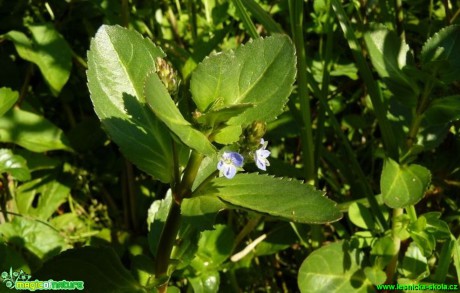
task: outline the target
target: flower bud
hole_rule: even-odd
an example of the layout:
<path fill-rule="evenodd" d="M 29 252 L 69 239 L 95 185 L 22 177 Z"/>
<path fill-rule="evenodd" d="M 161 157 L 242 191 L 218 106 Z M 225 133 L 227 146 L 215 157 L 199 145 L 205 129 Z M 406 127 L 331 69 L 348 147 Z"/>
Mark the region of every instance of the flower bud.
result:
<path fill-rule="evenodd" d="M 175 95 L 177 92 L 179 87 L 180 81 L 177 73 L 173 68 L 167 61 L 163 59 L 158 57 L 156 60 L 156 65 L 157 73 L 160 79 L 168 91 L 171 95 Z"/>

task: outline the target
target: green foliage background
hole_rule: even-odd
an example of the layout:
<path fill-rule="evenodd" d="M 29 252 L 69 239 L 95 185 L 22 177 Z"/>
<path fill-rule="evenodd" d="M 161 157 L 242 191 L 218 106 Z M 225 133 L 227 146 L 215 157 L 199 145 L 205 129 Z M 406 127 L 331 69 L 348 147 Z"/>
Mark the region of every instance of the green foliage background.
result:
<path fill-rule="evenodd" d="M 153 277 L 159 238 L 172 200 L 168 184 L 174 177 L 173 152 L 179 152 L 178 165 L 184 167 L 188 159 L 187 146 L 206 155 L 193 188 L 196 196 L 182 201 L 183 222 L 172 256 L 177 260 L 169 280 L 170 290 L 194 292 L 280 291 L 289 292 L 373 292 L 379 284 L 458 284 L 460 273 L 460 153 L 460 3 L 456 1 L 394 1 L 352 2 L 335 0 L 291 1 L 250 0 L 154 1 L 127 0 L 5 1 L 0 1 L 0 271 L 22 270 L 41 280 L 53 279 L 84 280 L 89 292 L 149 292 L 166 280 Z M 206 177 L 214 172 L 218 160 L 215 147 L 237 141 L 245 123 L 260 116 L 252 107 L 259 104 L 268 122 L 265 138 L 272 153 L 267 175 L 244 174 L 233 182 L 220 177 L 207 182 Z M 272 75 L 263 95 L 237 96 L 238 76 L 254 72 L 243 66 L 264 61 L 282 71 L 284 64 L 297 64 L 286 76 Z M 179 72 L 180 84 L 174 95 L 157 89 L 161 83 L 156 74 L 146 83 L 138 77 L 155 67 L 154 60 L 161 55 Z M 197 128 L 197 124 L 211 125 L 243 112 L 215 133 L 213 146 Z M 327 197 L 316 208 L 315 218 L 308 213 L 309 201 L 294 205 L 309 193 Z M 129 71 L 121 86 L 112 66 L 114 51 Z M 144 106 L 115 100 L 122 86 L 136 97 L 142 97 Z M 115 45 L 112 49 L 95 37 L 101 25 L 108 25 L 105 31 Z M 265 39 L 278 54 L 265 58 L 261 37 L 279 36 Z M 290 95 L 286 106 L 266 102 L 276 95 Z M 209 73 L 226 78 L 226 86 L 211 84 Z M 148 62 L 133 63 L 129 51 L 145 57 Z M 297 78 L 293 89 L 276 85 L 285 79 L 291 81 Z M 196 121 L 193 115 L 198 111 L 217 110 Z M 218 64 L 234 64 L 234 71 L 222 72 Z M 140 116 L 128 116 L 122 108 L 127 105 Z M 274 185 L 271 176 L 290 177 Z M 334 200 L 344 216 L 339 222 L 340 212 L 330 207 Z M 246 103 L 234 109 L 233 99 Z M 287 52 L 295 47 L 295 61 Z M 249 173 L 257 170 L 253 166 L 244 166 Z M 175 138 L 178 150 L 169 148 Z M 204 57 L 224 51 L 214 59 Z M 210 188 L 200 188 L 201 182 L 209 183 Z M 293 214 L 286 217 L 286 203 Z M 304 186 L 300 179 L 315 187 Z"/>

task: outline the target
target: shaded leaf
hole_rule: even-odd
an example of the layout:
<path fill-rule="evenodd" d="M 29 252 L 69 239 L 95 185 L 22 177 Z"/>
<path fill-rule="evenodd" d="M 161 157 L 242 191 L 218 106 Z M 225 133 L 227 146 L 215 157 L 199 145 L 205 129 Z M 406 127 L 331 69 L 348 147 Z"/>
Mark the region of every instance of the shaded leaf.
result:
<path fill-rule="evenodd" d="M 72 55 L 71 49 L 65 40 L 55 29 L 51 23 L 28 26 L 33 38 L 29 39 L 24 33 L 17 31 L 11 31 L 5 35 L 9 39 L 14 42 L 17 51 L 21 58 L 34 63 L 38 66 L 53 95 L 57 97 L 69 78 L 72 65 L 71 61 Z"/>
<path fill-rule="evenodd" d="M 446 83 L 460 79 L 460 55 L 457 53 L 460 52 L 460 25 L 452 25 L 445 27 L 428 39 L 424 45 L 421 52 L 421 60 L 425 69 L 433 72 L 439 75 L 441 79 Z"/>
<path fill-rule="evenodd" d="M 61 129 L 42 116 L 30 111 L 17 108 L 13 108 L 0 118 L 0 141 L 5 142 L 14 143 L 34 152 L 44 152 L 54 150 L 71 150 L 68 142 Z"/>
<path fill-rule="evenodd" d="M 145 292 L 139 284 L 134 279 L 130 272 L 124 268 L 116 253 L 110 248 L 84 247 L 65 251 L 47 262 L 32 276 L 41 280 L 47 280 L 51 279 L 58 280 L 80 280 L 84 282 L 84 292 Z"/>
<path fill-rule="evenodd" d="M 430 124 L 437 125 L 444 124 L 455 121 L 460 119 L 460 95 L 454 95 L 434 100 L 426 111 L 425 114 L 425 118 Z"/>
<path fill-rule="evenodd" d="M 19 95 L 17 91 L 14 91 L 9 88 L 5 87 L 1 87 L 3 88 L 0 88 L 0 117 L 6 113 L 9 109 L 11 109 L 18 99 Z"/>
<path fill-rule="evenodd" d="M 365 33 L 364 37 L 369 53 L 373 65 L 376 70 L 383 79 L 393 93 L 404 102 L 415 105 L 417 96 L 419 91 L 415 81 L 402 70 L 408 64 L 407 57 L 410 53 L 410 48 L 405 42 L 398 37 L 396 33 L 382 26 L 381 26 L 370 32 Z"/>
<path fill-rule="evenodd" d="M 431 180 L 431 174 L 429 170 L 422 166 L 414 164 L 408 165 L 400 165 L 391 159 L 387 159 L 384 164 L 380 181 L 382 194 L 385 204 L 392 208 L 403 208 L 415 204 L 422 199 Z"/>
<path fill-rule="evenodd" d="M 67 247 L 65 240 L 62 235 L 48 224 L 37 220 L 33 220 L 23 217 L 16 217 L 10 222 L 0 225 L 0 233 L 3 239 L 8 242 L 19 247 L 23 247 L 41 259 L 44 260 L 58 254 L 62 250 Z"/>
<path fill-rule="evenodd" d="M 166 183 L 171 181 L 173 174 L 173 165 L 172 142 L 168 129 L 154 114 L 145 103 L 143 92 L 144 82 L 149 72 L 155 69 L 155 58 L 164 57 L 164 53 L 148 40 L 143 38 L 139 33 L 125 29 L 119 26 L 108 26 L 101 26 L 91 44 L 88 54 L 88 85 L 95 110 L 105 129 L 127 158 L 139 168 Z"/>

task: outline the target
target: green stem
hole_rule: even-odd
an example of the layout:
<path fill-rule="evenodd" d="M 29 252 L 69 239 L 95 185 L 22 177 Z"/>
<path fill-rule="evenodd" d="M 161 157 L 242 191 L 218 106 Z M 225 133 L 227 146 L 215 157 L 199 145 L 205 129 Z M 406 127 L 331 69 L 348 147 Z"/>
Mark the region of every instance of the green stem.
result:
<path fill-rule="evenodd" d="M 160 236 L 155 263 L 155 276 L 157 280 L 166 280 L 158 288 L 159 292 L 166 292 L 169 278 L 168 273 L 169 262 L 172 250 L 180 227 L 181 215 L 180 204 L 183 198 L 189 197 L 191 194 L 191 189 L 199 168 L 203 159 L 203 155 L 193 151 L 190 157 L 181 182 L 180 183 L 173 193 L 173 200 L 164 226 Z"/>
<path fill-rule="evenodd" d="M 427 81 L 422 95 L 419 103 L 415 112 L 407 137 L 406 144 L 409 150 L 413 145 L 416 139 L 416 137 L 420 128 L 421 123 L 423 119 L 423 115 L 425 111 L 429 105 L 429 97 L 434 85 L 432 81 Z"/>
<path fill-rule="evenodd" d="M 308 84 L 306 74 L 306 56 L 303 31 L 304 22 L 303 21 L 303 0 L 289 0 L 289 7 L 291 22 L 291 28 L 294 42 L 297 54 L 297 74 L 298 92 L 302 122 L 301 130 L 302 146 L 303 157 L 302 157 L 305 170 L 305 178 L 307 182 L 314 182 L 316 177 L 314 162 L 314 145 L 312 132 L 310 104 L 308 92 Z"/>
<path fill-rule="evenodd" d="M 251 38 L 255 39 L 259 37 L 257 30 L 248 13 L 247 13 L 241 0 L 235 0 L 231 1 L 233 2 L 239 15 L 241 18 L 244 26 L 249 34 L 250 34 Z"/>
<path fill-rule="evenodd" d="M 390 262 L 387 267 L 386 272 L 387 278 L 386 283 L 391 284 L 393 283 L 394 276 L 396 272 L 397 267 L 400 248 L 401 243 L 401 239 L 399 237 L 397 232 L 398 226 L 395 220 L 397 217 L 403 214 L 403 209 L 401 208 L 395 208 L 394 210 L 393 208 L 392 225 L 392 236 L 395 249 L 397 252 L 392 258 Z"/>
<path fill-rule="evenodd" d="M 129 24 L 129 4 L 128 0 L 121 0 L 121 16 L 122 26 L 128 28 Z"/>
<path fill-rule="evenodd" d="M 444 283 L 447 275 L 448 274 L 448 270 L 451 262 L 453 249 L 456 244 L 456 240 L 451 234 L 452 239 L 446 240 L 444 244 L 443 245 L 441 252 L 439 256 L 438 266 L 437 266 L 433 279 L 434 282 L 439 283 Z"/>
<path fill-rule="evenodd" d="M 163 279 L 166 281 L 158 287 L 159 292 L 166 292 L 169 279 L 168 273 L 168 269 L 170 257 L 180 226 L 181 214 L 180 210 L 180 206 L 177 202 L 173 200 L 164 226 L 161 234 L 158 246 L 157 253 L 155 260 L 155 277 L 158 281 Z"/>

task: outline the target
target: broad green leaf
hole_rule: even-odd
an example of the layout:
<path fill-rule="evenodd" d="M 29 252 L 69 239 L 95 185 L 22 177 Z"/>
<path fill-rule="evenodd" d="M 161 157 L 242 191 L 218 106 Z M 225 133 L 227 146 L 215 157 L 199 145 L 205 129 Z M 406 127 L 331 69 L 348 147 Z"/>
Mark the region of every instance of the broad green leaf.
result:
<path fill-rule="evenodd" d="M 363 264 L 363 254 L 356 250 L 350 250 L 346 242 L 337 242 L 321 248 L 312 252 L 305 260 L 300 267 L 298 275 L 298 284 L 301 292 L 332 293 L 364 293 L 375 292 L 371 282 L 366 277 L 362 268 Z"/>
<path fill-rule="evenodd" d="M 360 203 L 354 202 L 349 207 L 348 211 L 348 215 L 352 223 L 361 228 L 370 230 L 374 230 L 376 226 L 375 227 L 375 222 L 371 212 L 370 211 L 370 210 Z"/>
<path fill-rule="evenodd" d="M 44 260 L 58 254 L 59 252 L 67 247 L 65 240 L 61 234 L 47 223 L 37 220 L 33 220 L 23 217 L 16 217 L 10 222 L 0 225 L 0 235 L 3 240 L 19 247 L 25 248 L 39 258 Z"/>
<path fill-rule="evenodd" d="M 187 222 L 191 224 L 197 228 L 203 230 L 208 230 L 213 229 L 213 227 L 217 213 L 222 210 L 226 208 L 226 205 L 220 200 L 216 197 L 208 196 L 195 196 L 197 197 L 188 198 L 184 199 L 181 206 L 181 213 Z"/>
<path fill-rule="evenodd" d="M 378 268 L 374 267 L 365 267 L 364 270 L 365 276 L 375 285 L 383 284 L 386 280 L 387 277 L 385 272 Z"/>
<path fill-rule="evenodd" d="M 215 293 L 219 292 L 220 279 L 220 275 L 218 271 L 214 270 L 215 271 L 206 271 L 202 273 L 198 276 L 188 278 L 189 281 L 192 286 L 194 292 L 199 293 L 211 293 L 215 292 Z M 168 291 L 169 293 L 169 289 L 168 287 Z"/>
<path fill-rule="evenodd" d="M 409 99 L 409 104 L 415 104 L 419 90 L 415 81 L 402 70 L 407 64 L 407 56 L 410 52 L 409 46 L 402 40 L 398 37 L 396 33 L 381 26 L 373 31 L 365 33 L 364 37 L 373 66 L 394 94 L 402 100 L 406 100 Z"/>
<path fill-rule="evenodd" d="M 432 253 L 436 246 L 436 239 L 433 234 L 428 232 L 427 227 L 427 218 L 422 216 L 418 218 L 416 222 L 412 222 L 408 227 L 408 231 L 412 239 L 418 246 L 423 252 L 426 257 L 429 257 Z"/>
<path fill-rule="evenodd" d="M 166 124 L 171 131 L 176 134 L 179 139 L 185 144 L 199 152 L 206 155 L 211 155 L 215 153 L 215 149 L 204 134 L 193 127 L 182 115 L 169 94 L 167 90 L 155 72 L 151 72 L 145 80 L 144 89 L 144 95 L 145 99 L 152 110 L 159 119 Z"/>
<path fill-rule="evenodd" d="M 440 79 L 447 83 L 460 79 L 460 55 L 457 53 L 460 52 L 460 25 L 450 25 L 452 26 L 445 27 L 428 39 L 424 45 L 421 52 L 421 59 L 424 69 L 439 74 Z"/>
<path fill-rule="evenodd" d="M 422 253 L 422 252 L 416 243 L 412 242 L 406 252 L 402 262 L 401 271 L 404 276 L 408 278 L 417 280 L 421 280 L 429 276 L 430 272 L 428 265 L 428 261 L 426 257 Z"/>
<path fill-rule="evenodd" d="M 247 125 L 256 120 L 268 121 L 273 119 L 281 113 L 291 91 L 295 76 L 295 49 L 289 38 L 284 35 L 275 35 L 270 37 L 255 40 L 233 51 L 228 51 L 210 56 L 197 66 L 196 70 L 192 73 L 191 84 L 192 97 L 200 112 L 204 113 L 233 105 L 249 103 L 255 106 L 228 121 L 228 125 Z"/>
<path fill-rule="evenodd" d="M 14 143 L 34 152 L 44 152 L 54 150 L 71 150 L 68 142 L 62 130 L 42 116 L 27 110 L 17 108 L 13 108 L 0 118 L 0 141 L 5 142 Z"/>
<path fill-rule="evenodd" d="M 67 201 L 70 191 L 70 187 L 60 182 L 53 176 L 46 176 L 48 177 L 39 178 L 25 183 L 18 187 L 16 193 L 16 202 L 19 212 L 24 215 L 33 216 L 39 219 L 46 220 L 52 216 L 56 211 L 60 205 Z"/>
<path fill-rule="evenodd" d="M 422 166 L 414 164 L 408 165 L 400 165 L 391 159 L 387 159 L 384 164 L 380 181 L 382 194 L 385 204 L 392 208 L 403 208 L 415 204 L 422 199 L 431 180 L 431 174 L 429 170 Z"/>
<path fill-rule="evenodd" d="M 242 127 L 239 125 L 231 125 L 218 130 L 214 133 L 213 132 L 214 137 L 214 141 L 220 144 L 222 144 L 227 145 L 238 141 L 242 132 Z"/>
<path fill-rule="evenodd" d="M 393 257 L 398 252 L 396 248 L 392 237 L 388 236 L 383 237 L 374 242 L 370 253 L 373 266 L 382 269 L 386 267 Z"/>
<path fill-rule="evenodd" d="M 17 180 L 22 181 L 30 180 L 30 172 L 28 168 L 26 160 L 22 157 L 18 155 L 14 155 L 11 150 L 7 149 L 0 149 L 0 174 L 5 172 L 11 174 L 12 177 Z"/>
<path fill-rule="evenodd" d="M 11 31 L 5 35 L 9 39 L 14 42 L 17 51 L 21 58 L 34 63 L 38 66 L 53 95 L 57 97 L 69 78 L 72 65 L 71 59 L 72 57 L 72 52 L 68 44 L 65 40 L 55 29 L 51 23 L 28 26 L 33 38 L 29 39 L 24 33 L 17 31 Z"/>
<path fill-rule="evenodd" d="M 454 95 L 434 100 L 426 111 L 425 114 L 425 119 L 431 124 L 435 125 L 444 124 L 455 121 L 460 119 L 460 95 Z"/>
<path fill-rule="evenodd" d="M 137 167 L 164 182 L 170 182 L 173 175 L 173 164 L 172 141 L 168 129 L 154 114 L 145 102 L 143 92 L 144 82 L 149 72 L 155 70 L 155 58 L 164 57 L 164 53 L 148 40 L 143 38 L 139 33 L 125 29 L 119 26 L 109 26 L 103 25 L 98 31 L 95 37 L 91 42 L 90 50 L 88 54 L 88 85 L 95 110 L 105 129 L 127 158 L 134 163 Z"/>
<path fill-rule="evenodd" d="M 438 212 L 429 212 L 420 216 L 419 218 L 425 218 L 426 220 L 426 224 L 425 228 L 426 232 L 434 236 L 437 240 L 444 239 L 448 239 L 451 235 L 450 231 L 449 226 L 446 222 L 440 219 L 442 213 Z"/>
<path fill-rule="evenodd" d="M 60 165 L 63 162 L 59 160 L 59 159 L 47 156 L 46 154 L 33 152 L 23 149 L 19 149 L 14 152 L 19 155 L 25 159 L 30 172 L 33 172 L 38 170 L 53 169 Z"/>
<path fill-rule="evenodd" d="M 124 268 L 118 256 L 111 248 L 105 247 L 98 248 L 94 247 L 84 247 L 82 248 L 72 249 L 65 251 L 47 262 L 32 276 L 40 280 L 78 280 L 84 282 L 84 292 L 145 292 L 140 285 L 134 279 L 130 272 Z"/>
<path fill-rule="evenodd" d="M 232 252 L 235 235 L 230 227 L 225 225 L 216 225 L 214 230 L 201 232 L 201 236 L 198 243 L 198 250 L 196 251 L 196 255 L 191 264 L 197 271 L 218 269 L 221 264 L 225 262 Z"/>
<path fill-rule="evenodd" d="M 235 207 L 240 208 L 281 218 L 288 221 L 304 223 L 326 223 L 339 220 L 342 216 L 336 205 L 336 203 L 324 196 L 324 193 L 296 180 L 277 178 L 251 173 L 253 174 L 239 174 L 230 180 L 224 177 L 216 178 L 212 180 L 203 188 L 197 191 L 193 196 L 206 196 L 217 197 L 225 203 Z"/>
<path fill-rule="evenodd" d="M 19 96 L 18 92 L 16 91 L 11 90 L 10 88 L 3 87 L 1 88 L 0 89 L 0 117 L 4 115 L 16 102 L 18 100 Z"/>

